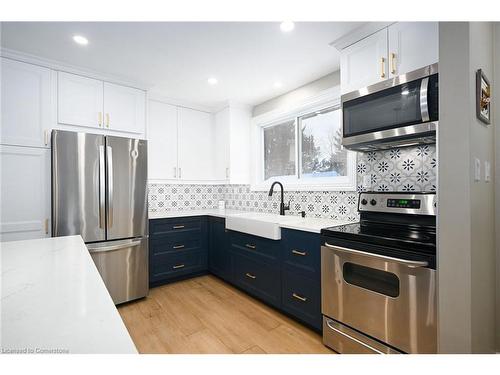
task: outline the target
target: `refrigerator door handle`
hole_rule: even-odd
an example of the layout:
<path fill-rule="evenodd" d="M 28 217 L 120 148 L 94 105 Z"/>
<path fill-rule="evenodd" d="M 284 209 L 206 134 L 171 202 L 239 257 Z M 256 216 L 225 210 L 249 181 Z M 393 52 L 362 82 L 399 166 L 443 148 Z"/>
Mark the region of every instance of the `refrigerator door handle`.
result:
<path fill-rule="evenodd" d="M 140 245 L 141 244 L 141 240 L 131 240 L 133 241 L 129 241 L 113 245 L 105 246 L 96 246 L 92 244 L 87 244 L 87 247 L 89 251 L 89 253 L 99 253 L 117 250 L 127 248 L 135 247 Z"/>
<path fill-rule="evenodd" d="M 111 228 L 113 225 L 113 173 L 112 146 L 106 146 L 107 156 L 107 163 L 108 181 L 107 179 L 108 185 L 108 228 Z"/>
<path fill-rule="evenodd" d="M 99 227 L 104 229 L 105 225 L 105 159 L 104 146 L 100 144 L 99 149 Z"/>

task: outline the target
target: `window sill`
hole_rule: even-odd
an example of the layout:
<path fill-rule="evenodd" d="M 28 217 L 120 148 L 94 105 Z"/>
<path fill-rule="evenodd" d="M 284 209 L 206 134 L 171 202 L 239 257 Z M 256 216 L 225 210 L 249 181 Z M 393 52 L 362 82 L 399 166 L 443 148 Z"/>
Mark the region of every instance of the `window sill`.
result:
<path fill-rule="evenodd" d="M 283 183 L 285 191 L 341 191 L 356 192 L 357 188 L 356 181 L 343 183 L 323 183 L 301 182 L 302 183 L 295 182 L 279 181 Z M 250 191 L 269 191 L 272 182 L 266 182 L 264 183 L 254 184 L 250 185 Z"/>

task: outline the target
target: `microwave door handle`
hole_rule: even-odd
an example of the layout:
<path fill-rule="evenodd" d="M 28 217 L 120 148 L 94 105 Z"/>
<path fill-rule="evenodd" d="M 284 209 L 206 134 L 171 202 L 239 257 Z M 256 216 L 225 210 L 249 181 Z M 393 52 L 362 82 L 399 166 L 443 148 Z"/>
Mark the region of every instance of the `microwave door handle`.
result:
<path fill-rule="evenodd" d="M 113 183 L 113 167 L 112 150 L 112 146 L 107 146 L 107 167 L 108 177 L 107 181 L 108 191 L 108 228 L 111 228 L 113 225 L 113 193 L 114 188 Z"/>
<path fill-rule="evenodd" d="M 420 89 L 420 108 L 422 120 L 423 123 L 428 122 L 430 121 L 428 104 L 428 93 L 429 77 L 426 77 L 421 80 Z"/>
<path fill-rule="evenodd" d="M 325 246 L 335 251 L 349 254 L 367 257 L 387 262 L 395 263 L 399 264 L 404 265 L 410 268 L 416 268 L 429 266 L 427 261 L 416 261 L 398 258 L 376 254 L 347 248 L 339 246 L 332 245 L 326 242 L 325 241 Z"/>

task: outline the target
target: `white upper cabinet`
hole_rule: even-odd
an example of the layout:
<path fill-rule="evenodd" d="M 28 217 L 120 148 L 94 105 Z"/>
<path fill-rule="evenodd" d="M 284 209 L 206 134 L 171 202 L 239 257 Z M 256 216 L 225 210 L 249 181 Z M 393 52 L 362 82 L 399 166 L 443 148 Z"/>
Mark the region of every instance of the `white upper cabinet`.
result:
<path fill-rule="evenodd" d="M 215 138 L 214 133 L 213 115 L 209 113 L 181 107 L 178 107 L 178 178 L 182 180 L 193 181 L 212 181 L 215 179 L 214 155 L 214 144 Z"/>
<path fill-rule="evenodd" d="M 219 112 L 215 116 L 215 173 L 217 180 L 223 180 L 228 181 L 233 184 L 245 184 L 250 183 L 250 124 L 252 115 L 250 107 L 236 104 L 231 104 Z"/>
<path fill-rule="evenodd" d="M 85 127 L 99 128 L 121 132 L 140 134 L 145 134 L 145 115 L 146 97 L 145 92 L 141 90 L 68 73 L 58 72 L 58 123 L 62 124 Z"/>
<path fill-rule="evenodd" d="M 438 62 L 439 51 L 438 22 L 398 22 L 388 27 L 389 45 L 390 78 L 391 77 L 406 73 L 434 63 Z"/>
<path fill-rule="evenodd" d="M 2 74 L 1 85 L 1 144 L 37 147 L 49 147 L 49 141 L 48 132 L 51 127 L 51 70 L 46 68 L 2 58 L 1 63 Z"/>
<path fill-rule="evenodd" d="M 62 124 L 96 128 L 102 128 L 103 124 L 103 83 L 102 81 L 81 76 L 62 72 L 58 72 L 58 122 Z"/>
<path fill-rule="evenodd" d="M 367 86 L 426 66 L 438 62 L 438 47 L 439 39 L 437 22 L 399 22 L 391 25 L 341 50 L 340 66 L 341 72 L 341 93 L 344 94 Z"/>
<path fill-rule="evenodd" d="M 387 50 L 388 44 L 387 29 L 383 29 L 342 50 L 340 58 L 341 88 L 341 93 L 344 94 L 375 83 L 384 80 L 388 78 L 388 71 Z"/>
<path fill-rule="evenodd" d="M 50 149 L 46 148 L 10 146 L 1 145 L 0 150 L 1 177 L 0 202 L 0 241 L 23 240 L 37 238 L 50 237 L 50 156 Z"/>
<path fill-rule="evenodd" d="M 146 99 L 145 92 L 141 90 L 129 87 L 104 82 L 104 126 L 108 129 L 132 133 L 141 134 L 145 132 L 145 111 Z"/>
<path fill-rule="evenodd" d="M 215 178 L 218 180 L 229 181 L 230 177 L 230 110 L 228 106 L 215 114 L 215 156 Z"/>
<path fill-rule="evenodd" d="M 178 109 L 176 106 L 153 100 L 148 101 L 148 125 L 147 129 L 148 147 L 148 179 L 151 181 L 173 180 L 178 178 L 177 165 L 177 113 Z"/>

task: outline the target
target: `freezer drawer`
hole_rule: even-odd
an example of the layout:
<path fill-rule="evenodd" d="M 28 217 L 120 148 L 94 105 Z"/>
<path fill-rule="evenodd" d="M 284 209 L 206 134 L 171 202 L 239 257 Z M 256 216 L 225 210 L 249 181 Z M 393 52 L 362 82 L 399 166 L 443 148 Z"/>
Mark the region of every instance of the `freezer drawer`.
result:
<path fill-rule="evenodd" d="M 134 239 L 87 244 L 87 247 L 106 286 L 115 304 L 118 304 L 146 296 L 149 288 L 148 279 L 148 238 L 138 238 Z"/>

